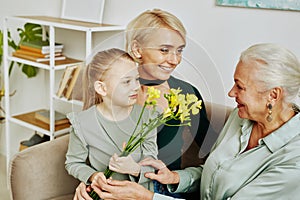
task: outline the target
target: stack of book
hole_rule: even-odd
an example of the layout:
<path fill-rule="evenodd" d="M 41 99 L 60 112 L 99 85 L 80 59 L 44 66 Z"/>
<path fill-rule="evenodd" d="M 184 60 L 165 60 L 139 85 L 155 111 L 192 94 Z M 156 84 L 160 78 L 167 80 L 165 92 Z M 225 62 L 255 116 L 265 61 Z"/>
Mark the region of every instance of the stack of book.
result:
<path fill-rule="evenodd" d="M 36 119 L 43 122 L 47 124 L 50 124 L 50 111 L 45 109 L 41 109 L 43 110 L 36 111 L 35 114 L 35 119 Z M 61 113 L 57 111 L 55 111 L 55 117 L 54 115 L 55 121 L 55 125 L 69 124 L 69 121 L 65 114 Z"/>
<path fill-rule="evenodd" d="M 50 59 L 50 46 L 48 41 L 22 41 L 20 45 L 20 49 L 19 49 L 14 52 L 13 51 L 13 56 L 33 61 L 38 62 L 42 62 L 49 61 Z M 63 44 L 59 43 L 55 43 L 55 60 L 63 60 L 67 58 L 62 54 L 63 52 Z"/>

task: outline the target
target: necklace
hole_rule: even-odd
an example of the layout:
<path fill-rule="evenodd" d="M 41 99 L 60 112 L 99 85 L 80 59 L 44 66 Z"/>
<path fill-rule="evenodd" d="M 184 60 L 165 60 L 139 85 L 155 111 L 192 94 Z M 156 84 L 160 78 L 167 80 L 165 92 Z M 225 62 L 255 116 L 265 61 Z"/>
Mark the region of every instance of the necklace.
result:
<path fill-rule="evenodd" d="M 141 85 L 151 86 L 160 85 L 166 81 L 167 80 L 151 80 L 140 78 L 139 79 Z"/>

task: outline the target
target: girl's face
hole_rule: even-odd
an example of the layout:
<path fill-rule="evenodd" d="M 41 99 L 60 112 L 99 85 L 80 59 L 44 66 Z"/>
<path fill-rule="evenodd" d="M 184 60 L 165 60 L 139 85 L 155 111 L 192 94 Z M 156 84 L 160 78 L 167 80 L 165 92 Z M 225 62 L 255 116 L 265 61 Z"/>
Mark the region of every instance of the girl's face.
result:
<path fill-rule="evenodd" d="M 234 79 L 235 83 L 231 90 L 229 91 L 228 95 L 236 99 L 238 109 L 239 109 L 238 113 L 239 117 L 248 119 L 256 121 L 260 121 L 264 120 L 267 113 L 267 109 L 268 97 L 269 91 L 260 92 L 264 90 L 261 84 L 256 81 L 255 77 L 257 74 L 255 65 L 257 64 L 253 62 L 245 63 L 240 61 L 237 65 L 234 75 Z"/>
<path fill-rule="evenodd" d="M 132 61 L 122 59 L 117 61 L 111 65 L 110 69 L 105 73 L 105 77 L 103 81 L 105 83 L 106 95 L 103 99 L 110 103 L 111 101 L 111 105 L 123 107 L 130 106 L 136 103 L 137 97 L 137 93 L 140 87 L 139 80 L 139 75 L 136 64 Z"/>
<path fill-rule="evenodd" d="M 165 80 L 169 79 L 170 75 L 181 61 L 182 57 L 182 52 L 185 46 L 185 41 L 178 32 L 169 29 L 165 29 L 161 28 L 161 29 L 154 30 L 152 34 L 148 37 L 147 41 L 143 44 L 138 44 L 140 45 L 139 52 L 141 56 L 141 65 L 139 69 L 140 75 L 142 78 L 152 80 Z"/>

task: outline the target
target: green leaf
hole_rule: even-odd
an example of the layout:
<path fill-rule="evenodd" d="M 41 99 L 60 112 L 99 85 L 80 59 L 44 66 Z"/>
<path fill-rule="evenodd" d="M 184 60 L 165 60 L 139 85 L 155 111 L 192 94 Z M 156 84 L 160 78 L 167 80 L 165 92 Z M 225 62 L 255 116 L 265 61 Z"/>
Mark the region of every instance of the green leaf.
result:
<path fill-rule="evenodd" d="M 16 28 L 19 33 L 19 35 L 20 39 L 18 44 L 13 40 L 9 31 L 8 32 L 8 46 L 15 50 L 19 49 L 19 46 L 22 41 L 42 40 L 42 26 L 38 24 L 29 23 L 25 23 L 23 28 Z M 22 67 L 22 72 L 29 78 L 34 77 L 38 74 L 38 69 L 35 67 L 28 65 L 18 63 L 19 66 Z M 0 32 L 0 64 L 2 63 L 3 51 L 3 34 L 1 30 Z M 10 65 L 9 72 L 11 72 L 15 62 L 11 62 Z"/>
<path fill-rule="evenodd" d="M 8 46 L 12 47 L 14 50 L 20 49 L 19 48 L 18 44 L 17 46 L 16 44 L 10 37 L 8 40 Z"/>
<path fill-rule="evenodd" d="M 24 29 L 18 28 L 17 31 L 19 32 L 20 40 L 19 44 L 23 41 L 27 41 L 42 40 L 42 26 L 38 24 L 27 23 L 24 25 Z"/>
<path fill-rule="evenodd" d="M 35 67 L 28 65 L 24 64 L 22 67 L 22 72 L 26 74 L 28 78 L 35 77 L 37 75 L 38 69 Z"/>

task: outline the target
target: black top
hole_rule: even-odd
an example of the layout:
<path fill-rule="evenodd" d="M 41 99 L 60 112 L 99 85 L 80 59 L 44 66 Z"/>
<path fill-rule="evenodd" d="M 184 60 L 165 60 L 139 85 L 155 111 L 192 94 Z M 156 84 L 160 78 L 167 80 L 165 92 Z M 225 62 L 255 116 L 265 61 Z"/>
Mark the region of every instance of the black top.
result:
<path fill-rule="evenodd" d="M 182 126 L 169 126 L 163 125 L 158 128 L 157 132 L 158 158 L 164 162 L 170 170 L 177 170 L 181 169 L 183 157 L 182 149 L 184 144 L 183 135 L 183 130 L 186 128 Z M 171 76 L 167 81 L 170 87 L 176 89 L 180 88 L 182 90 L 181 94 L 194 94 L 197 96 L 198 100 L 202 100 L 202 108 L 198 115 L 191 115 L 191 126 L 188 126 L 196 144 L 198 145 L 197 150 L 200 148 L 208 132 L 215 132 L 210 127 L 210 123 L 207 117 L 206 110 L 203 99 L 198 90 L 191 84 Z M 185 199 L 189 200 L 200 199 L 200 191 L 196 191 L 191 193 L 178 193 L 176 197 Z M 165 81 L 157 80 L 147 80 L 143 79 L 140 83 L 143 85 L 148 85 L 148 86 L 161 84 Z M 172 120 L 167 123 L 174 124 L 178 124 L 181 122 L 177 120 Z M 190 156 L 193 160 L 194 156 L 196 161 L 198 154 L 194 152 L 196 154 Z M 164 190 L 167 190 L 166 185 L 163 184 Z M 173 196 L 167 193 L 166 195 Z M 215 133 L 211 134 L 215 136 Z"/>
<path fill-rule="evenodd" d="M 181 169 L 182 156 L 183 138 L 182 136 L 184 128 L 183 126 L 169 126 L 163 125 L 158 128 L 157 142 L 159 151 L 158 154 L 158 159 L 162 160 L 167 166 L 171 170 L 176 170 Z M 189 83 L 185 82 L 172 76 L 167 81 L 170 87 L 176 89 L 180 88 L 182 90 L 181 94 L 195 94 L 198 98 L 198 100 L 202 100 L 202 108 L 198 115 L 191 115 L 191 122 L 190 131 L 194 139 L 200 148 L 208 131 L 210 122 L 207 117 L 205 106 L 202 97 L 197 89 Z M 156 80 L 154 81 L 146 80 L 142 79 L 141 84 L 146 85 L 156 85 L 160 84 L 165 81 L 157 82 Z M 177 124 L 181 122 L 176 120 L 172 120 L 167 123 Z"/>

